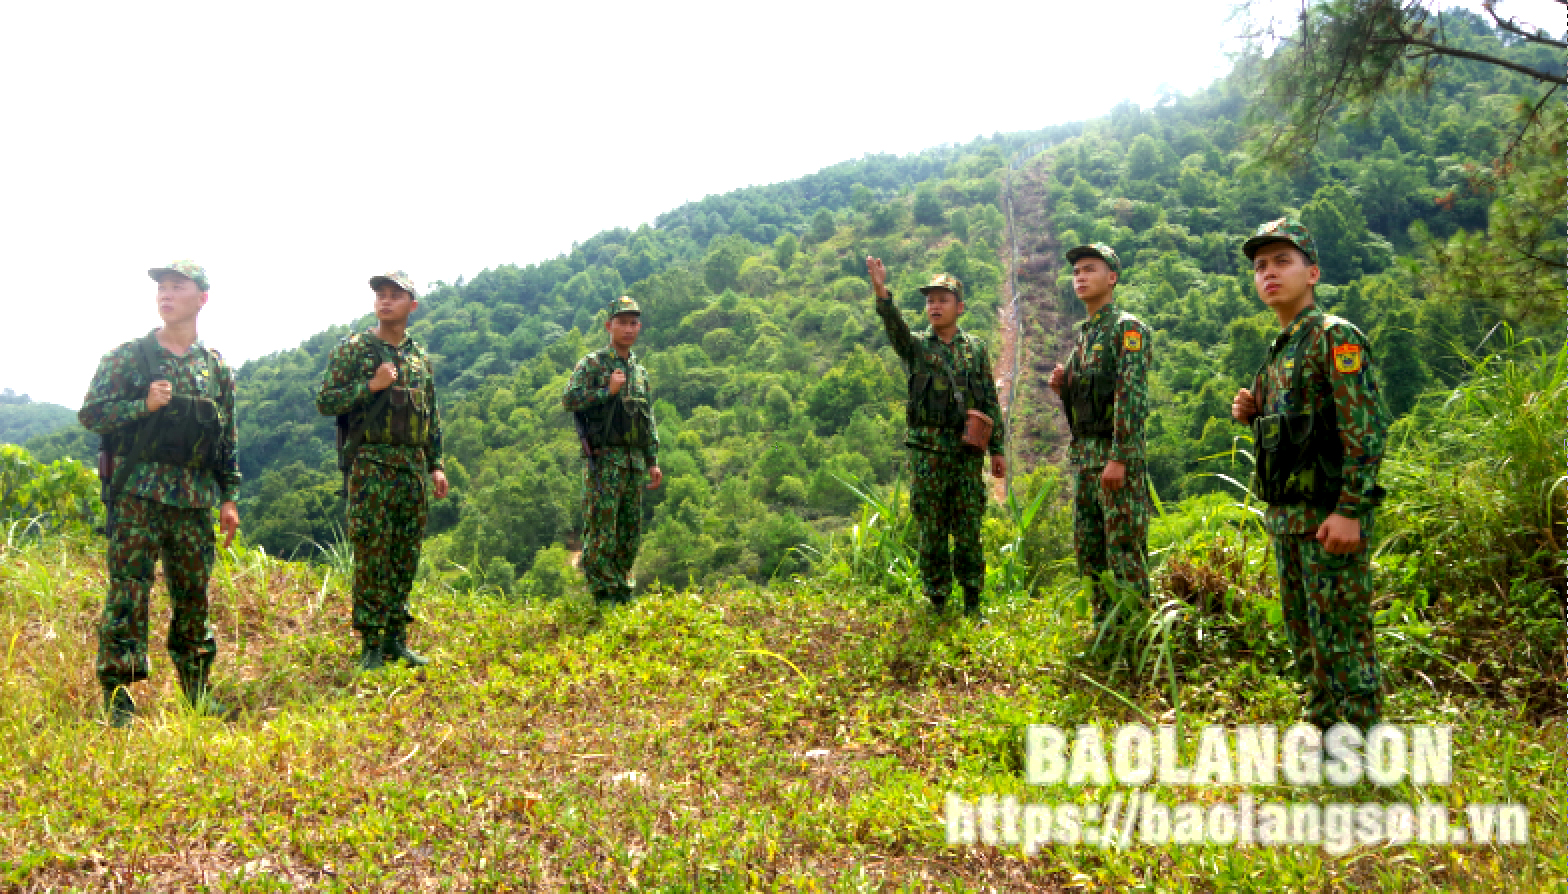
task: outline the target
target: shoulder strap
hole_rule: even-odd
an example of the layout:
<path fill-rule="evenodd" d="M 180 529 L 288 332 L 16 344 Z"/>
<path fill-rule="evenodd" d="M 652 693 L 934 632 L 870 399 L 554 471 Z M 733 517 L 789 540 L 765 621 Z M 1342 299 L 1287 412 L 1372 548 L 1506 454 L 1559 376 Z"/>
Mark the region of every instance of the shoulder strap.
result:
<path fill-rule="evenodd" d="M 1254 395 L 1260 409 L 1264 403 L 1261 388 L 1265 380 L 1264 376 L 1274 355 L 1274 349 L 1272 344 L 1267 352 L 1264 360 L 1254 378 Z M 1299 393 L 1302 386 L 1303 371 L 1306 365 L 1304 357 L 1303 362 L 1297 363 L 1292 373 L 1291 391 Z M 1320 322 L 1307 322 L 1303 327 L 1312 329 L 1311 339 L 1313 347 L 1326 335 L 1326 327 Z"/>
<path fill-rule="evenodd" d="M 138 340 L 136 350 L 138 365 L 143 377 L 149 384 L 157 379 L 161 370 L 161 346 L 157 341 L 156 332 L 149 334 Z"/>

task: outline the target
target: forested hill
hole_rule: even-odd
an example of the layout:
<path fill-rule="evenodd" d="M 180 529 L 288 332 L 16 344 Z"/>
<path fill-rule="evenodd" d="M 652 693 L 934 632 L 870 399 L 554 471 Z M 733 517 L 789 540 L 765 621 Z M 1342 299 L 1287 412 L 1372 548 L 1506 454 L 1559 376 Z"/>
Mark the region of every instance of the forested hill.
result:
<path fill-rule="evenodd" d="M 1102 119 L 1030 133 L 1001 135 L 903 157 L 870 156 L 794 181 L 716 195 L 660 215 L 653 226 L 599 232 L 560 257 L 524 267 L 504 265 L 424 295 L 412 332 L 436 355 L 453 497 L 432 507 L 431 566 L 509 590 L 560 591 L 577 517 L 580 458 L 559 397 L 575 360 L 603 342 L 602 307 L 615 295 L 631 293 L 645 308 L 641 353 L 653 382 L 667 485 L 651 494 L 639 578 L 674 584 L 739 575 L 761 580 L 793 571 L 801 560 L 791 548 L 844 526 L 858 501 L 841 480 L 891 484 L 901 467 L 903 373 L 873 313 L 862 259 L 869 253 L 886 259 L 909 319 L 918 321 L 918 285 L 938 269 L 958 273 L 971 288 L 965 326 L 996 342 L 998 304 L 1004 297 L 1009 244 L 1003 187 L 1011 160 L 1018 220 L 1019 272 L 1026 302 L 1024 355 L 1038 368 L 1063 355 L 1066 322 L 1081 315 L 1059 265 L 1062 248 L 1093 239 L 1114 244 L 1127 266 L 1119 300 L 1156 330 L 1151 472 L 1163 501 L 1225 487 L 1213 472 L 1236 473 L 1229 460 L 1205 459 L 1232 450 L 1229 396 L 1256 369 L 1278 324 L 1256 299 L 1238 245 L 1262 221 L 1297 211 L 1314 231 L 1325 260 L 1320 302 L 1371 334 L 1387 398 L 1397 414 L 1409 414 L 1423 390 L 1464 377 L 1463 358 L 1501 321 L 1522 337 L 1538 324 L 1538 301 L 1440 296 L 1424 270 L 1455 233 L 1484 230 L 1508 183 L 1484 176 L 1519 130 L 1520 101 L 1536 99 L 1525 79 L 1495 66 L 1453 59 L 1428 91 L 1380 99 L 1367 117 L 1342 118 L 1300 169 L 1284 174 L 1252 162 L 1248 112 L 1256 59 L 1209 89 L 1147 109 L 1124 104 Z M 274 553 L 291 554 L 335 541 L 341 518 L 330 421 L 315 415 L 313 400 L 328 350 L 352 327 L 345 324 L 239 369 L 245 524 L 248 536 Z M 1021 383 L 1017 437 L 1046 442 L 1060 437 L 1059 412 L 1028 375 Z M 1507 43 L 1479 17 L 1456 13 L 1448 19 L 1451 39 L 1534 60 L 1543 49 Z M 79 430 L 30 443 L 41 458 L 88 449 Z M 1055 472 L 1043 465 L 1014 482 L 1025 491 L 1042 486 Z"/>
<path fill-rule="evenodd" d="M 27 395 L 17 395 L 9 388 L 0 393 L 0 444 L 21 444 L 36 436 L 51 434 L 74 423 L 76 418 L 75 412 L 61 405 L 34 401 Z"/>

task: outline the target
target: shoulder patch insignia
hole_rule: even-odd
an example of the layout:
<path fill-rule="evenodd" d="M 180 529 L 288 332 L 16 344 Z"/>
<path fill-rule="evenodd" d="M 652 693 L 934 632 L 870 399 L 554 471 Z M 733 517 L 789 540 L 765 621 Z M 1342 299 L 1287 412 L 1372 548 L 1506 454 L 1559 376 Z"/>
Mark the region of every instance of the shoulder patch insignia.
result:
<path fill-rule="evenodd" d="M 1126 352 L 1140 352 L 1143 346 L 1141 333 L 1136 330 L 1128 330 L 1124 333 L 1123 340 L 1123 347 Z"/>
<path fill-rule="evenodd" d="M 1356 344 L 1343 344 L 1333 348 L 1334 365 L 1337 372 L 1344 374 L 1351 374 L 1358 373 L 1362 367 L 1362 355 L 1360 346 Z"/>

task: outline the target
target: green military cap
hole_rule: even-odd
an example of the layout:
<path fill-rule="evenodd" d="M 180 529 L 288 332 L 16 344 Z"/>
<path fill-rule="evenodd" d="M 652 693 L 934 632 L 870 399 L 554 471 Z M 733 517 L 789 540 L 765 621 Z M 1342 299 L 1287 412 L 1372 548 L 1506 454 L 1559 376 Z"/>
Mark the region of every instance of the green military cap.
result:
<path fill-rule="evenodd" d="M 934 276 L 927 285 L 918 289 L 921 293 L 926 294 L 935 289 L 945 289 L 954 293 L 961 302 L 963 298 L 963 284 L 959 278 L 951 274 L 943 272 Z"/>
<path fill-rule="evenodd" d="M 148 276 L 155 281 L 159 281 L 162 276 L 171 273 L 178 274 L 194 281 L 202 291 L 209 291 L 210 287 L 206 272 L 202 266 L 191 260 L 176 260 L 162 267 L 148 269 Z"/>
<path fill-rule="evenodd" d="M 612 300 L 609 304 L 608 309 L 609 316 L 612 317 L 626 313 L 641 315 L 640 307 L 636 301 L 628 296 L 624 295 Z"/>
<path fill-rule="evenodd" d="M 382 284 L 389 284 L 397 287 L 408 293 L 410 297 L 417 300 L 418 293 L 410 276 L 401 270 L 397 270 L 370 277 L 369 284 L 373 291 Z"/>
<path fill-rule="evenodd" d="M 1066 252 L 1066 260 L 1070 264 L 1087 257 L 1099 258 L 1107 264 L 1114 273 L 1121 274 L 1122 268 L 1118 256 L 1112 247 L 1104 243 L 1098 242 L 1078 246 Z"/>
<path fill-rule="evenodd" d="M 1312 264 L 1318 264 L 1318 257 L 1313 239 L 1309 231 L 1299 220 L 1287 216 L 1260 225 L 1252 236 L 1244 244 L 1242 249 L 1247 259 L 1252 260 L 1257 250 L 1264 245 L 1275 242 L 1286 242 L 1295 246 L 1304 253 Z"/>

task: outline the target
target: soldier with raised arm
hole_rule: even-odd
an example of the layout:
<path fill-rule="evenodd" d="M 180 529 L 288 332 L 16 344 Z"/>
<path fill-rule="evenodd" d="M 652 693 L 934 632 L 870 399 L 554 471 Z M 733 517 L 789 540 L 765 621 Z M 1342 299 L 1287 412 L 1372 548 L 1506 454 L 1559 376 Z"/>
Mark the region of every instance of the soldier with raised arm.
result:
<path fill-rule="evenodd" d="M 207 694 L 218 644 L 209 623 L 208 585 L 216 554 L 212 510 L 217 506 L 227 548 L 240 524 L 236 501 L 240 484 L 233 374 L 221 356 L 198 340 L 197 317 L 208 301 L 209 281 L 203 267 L 184 259 L 147 271 L 157 285 L 157 310 L 164 326 L 108 352 L 101 360 L 78 415 L 82 425 L 100 435 L 111 462 L 99 465 L 111 478 L 105 490 L 111 516 L 106 557 L 109 585 L 99 629 L 96 669 L 109 722 L 118 728 L 132 723 L 137 709 L 127 686 L 148 677 L 149 600 L 156 564 L 161 557 L 172 605 L 167 647 L 185 698 L 196 709 L 213 715 L 225 710 Z"/>
<path fill-rule="evenodd" d="M 962 330 L 957 322 L 964 310 L 963 283 L 948 273 L 937 274 L 922 288 L 929 327 L 912 333 L 887 288 L 887 272 L 882 260 L 869 256 L 866 261 L 875 296 L 875 310 L 908 374 L 907 435 L 911 473 L 911 511 L 919 532 L 919 563 L 924 593 L 937 612 L 946 607 L 955 577 L 962 590 L 965 613 L 978 617 L 985 578 L 985 563 L 980 534 L 986 499 L 982 470 L 984 456 L 989 453 L 993 477 L 1006 477 L 1005 441 L 1001 411 L 987 346 L 983 340 Z"/>
<path fill-rule="evenodd" d="M 1232 406 L 1233 419 L 1253 428 L 1256 463 L 1252 489 L 1269 506 L 1264 519 L 1273 539 L 1283 618 L 1297 671 L 1307 688 L 1307 720 L 1323 729 L 1344 721 L 1365 731 L 1381 719 L 1381 678 L 1373 634 L 1369 536 L 1383 490 L 1376 482 L 1389 420 L 1373 376 L 1369 341 L 1354 324 L 1315 307 L 1315 286 L 1320 277 L 1316 247 L 1308 230 L 1295 219 L 1283 218 L 1262 224 L 1241 248 L 1254 267 L 1254 282 L 1260 298 L 1277 316 L 1282 327 L 1250 388 L 1239 389 Z"/>
<path fill-rule="evenodd" d="M 348 506 L 348 534 L 354 553 L 352 624 L 363 640 L 359 669 L 372 672 L 397 659 L 416 667 L 429 661 L 408 646 L 407 629 L 413 618 L 407 607 L 419 559 L 431 495 L 440 500 L 449 492 L 443 468 L 441 419 L 436 403 L 434 370 L 421 344 L 406 332 L 410 316 L 418 306 L 416 287 L 405 272 L 397 271 L 371 277 L 377 326 L 348 336 L 331 352 L 316 402 L 319 413 L 339 417 L 340 465 L 345 471 Z"/>

